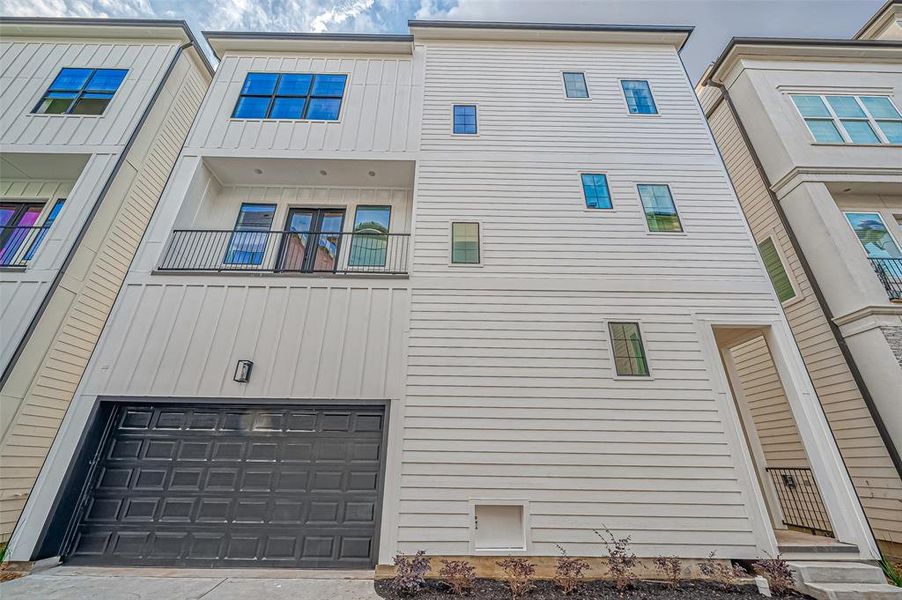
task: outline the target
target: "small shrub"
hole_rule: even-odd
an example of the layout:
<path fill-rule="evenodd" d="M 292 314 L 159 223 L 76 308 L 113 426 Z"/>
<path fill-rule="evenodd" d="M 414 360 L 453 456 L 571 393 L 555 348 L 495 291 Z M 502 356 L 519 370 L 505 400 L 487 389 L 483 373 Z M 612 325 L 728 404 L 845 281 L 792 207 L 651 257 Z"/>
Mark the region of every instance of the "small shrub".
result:
<path fill-rule="evenodd" d="M 532 580 L 535 570 L 535 565 L 525 558 L 514 558 L 512 557 L 495 563 L 503 570 L 505 579 L 509 586 L 513 597 L 516 598 L 524 595 L 534 587 Z"/>
<path fill-rule="evenodd" d="M 554 581 L 561 590 L 564 595 L 568 595 L 577 589 L 582 579 L 585 572 L 589 567 L 589 563 L 581 559 L 568 557 L 565 550 L 562 546 L 556 545 L 562 554 L 557 557 L 555 569 Z"/>
<path fill-rule="evenodd" d="M 451 589 L 454 595 L 462 595 L 472 588 L 476 576 L 475 567 L 465 560 L 446 560 L 442 559 L 442 567 L 439 574 L 442 579 Z"/>
<path fill-rule="evenodd" d="M 753 565 L 757 573 L 764 577 L 767 581 L 771 591 L 778 596 L 794 589 L 794 584 L 791 572 L 787 563 L 779 554 L 774 558 L 768 558 L 757 561 Z"/>
<path fill-rule="evenodd" d="M 682 563 L 680 558 L 676 556 L 657 556 L 653 561 L 654 566 L 662 575 L 670 587 L 676 587 L 680 582 L 682 575 Z"/>
<path fill-rule="evenodd" d="M 712 550 L 706 559 L 700 563 L 698 568 L 700 573 L 705 577 L 714 581 L 724 588 L 728 588 L 737 584 L 739 580 L 747 575 L 746 571 L 740 566 L 732 564 L 728 561 L 724 562 L 715 559 L 716 551 Z"/>
<path fill-rule="evenodd" d="M 412 595 L 418 593 L 425 585 L 425 576 L 428 572 L 430 568 L 430 559 L 426 557 L 424 550 L 418 550 L 415 555 L 405 555 L 399 554 L 394 557 L 394 564 L 396 568 L 396 573 L 391 583 L 391 587 L 399 593 L 406 595 Z"/>
<path fill-rule="evenodd" d="M 596 530 L 592 530 L 602 540 L 608 552 L 609 569 L 617 590 L 622 591 L 632 586 L 636 578 L 633 569 L 639 562 L 636 556 L 630 549 L 630 535 L 619 539 L 605 526 L 604 535 Z"/>

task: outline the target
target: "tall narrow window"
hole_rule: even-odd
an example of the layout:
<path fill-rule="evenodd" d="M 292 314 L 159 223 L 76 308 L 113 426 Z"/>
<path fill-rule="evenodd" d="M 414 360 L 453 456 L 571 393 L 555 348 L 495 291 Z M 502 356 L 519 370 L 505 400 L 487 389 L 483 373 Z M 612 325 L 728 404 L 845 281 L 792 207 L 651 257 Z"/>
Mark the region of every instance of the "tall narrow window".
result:
<path fill-rule="evenodd" d="M 612 209 L 612 203 L 610 195 L 606 176 L 602 174 L 582 174 L 581 177 L 585 203 L 587 208 L 598 209 Z"/>
<path fill-rule="evenodd" d="M 477 133 L 477 107 L 474 105 L 453 105 L 453 134 L 474 135 Z"/>
<path fill-rule="evenodd" d="M 821 143 L 884 144 L 902 144 L 902 117 L 889 97 L 880 96 L 826 95 L 792 95 L 791 98 L 816 142 Z"/>
<path fill-rule="evenodd" d="M 27 251 L 24 257 L 24 261 L 30 261 L 33 257 L 42 241 L 46 235 L 50 228 L 57 218 L 60 211 L 61 211 L 65 201 L 64 199 L 58 199 L 53 206 L 44 221 Z"/>
<path fill-rule="evenodd" d="M 349 266 L 358 267 L 382 267 L 386 265 L 391 208 L 390 206 L 358 206 L 356 210 L 352 240 L 349 258 Z"/>
<path fill-rule="evenodd" d="M 452 264 L 480 264 L 480 251 L 479 224 L 471 222 L 452 222 L 451 259 Z"/>
<path fill-rule="evenodd" d="M 126 69 L 63 68 L 53 81 L 33 112 L 39 114 L 102 115 L 127 74 Z"/>
<path fill-rule="evenodd" d="M 642 80 L 622 80 L 621 83 L 630 114 L 657 114 L 657 109 L 648 81 Z"/>
<path fill-rule="evenodd" d="M 564 72 L 563 75 L 566 97 L 568 98 L 581 99 L 589 98 L 589 96 L 584 73 L 580 72 Z"/>
<path fill-rule="evenodd" d="M 634 322 L 609 322 L 609 328 L 616 372 L 618 376 L 649 376 L 649 369 L 638 323 Z"/>
<path fill-rule="evenodd" d="M 35 225 L 44 207 L 43 203 L 5 203 L 0 203 L 0 266 L 24 266 L 25 262 L 23 255 L 24 250 L 27 246 L 38 234 L 40 230 Z"/>
<path fill-rule="evenodd" d="M 781 303 L 794 298 L 796 294 L 791 281 L 786 271 L 779 253 L 772 238 L 768 237 L 758 245 L 759 251 L 761 255 L 766 269 Z"/>
<path fill-rule="evenodd" d="M 846 212 L 845 216 L 869 258 L 902 258 L 902 253 L 883 221 L 879 213 L 873 212 Z"/>
<path fill-rule="evenodd" d="M 668 185 L 640 184 L 638 188 L 645 215 L 648 228 L 650 232 L 682 232 L 683 228 Z"/>
<path fill-rule="evenodd" d="M 338 120 L 347 78 L 345 74 L 271 73 L 248 73 L 242 88 L 232 116 L 237 119 L 321 120 L 326 121 Z"/>
<path fill-rule="evenodd" d="M 252 204 L 248 203 L 241 206 L 234 230 L 230 238 L 224 262 L 229 265 L 244 266 L 261 265 L 270 245 L 270 230 L 275 212 L 275 204 Z"/>

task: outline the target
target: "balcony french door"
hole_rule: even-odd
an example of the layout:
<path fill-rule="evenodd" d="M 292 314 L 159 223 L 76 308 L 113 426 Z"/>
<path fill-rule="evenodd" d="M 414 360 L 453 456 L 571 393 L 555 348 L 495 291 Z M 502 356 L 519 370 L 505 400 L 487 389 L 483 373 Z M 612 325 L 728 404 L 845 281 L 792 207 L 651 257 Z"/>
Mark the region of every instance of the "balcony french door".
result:
<path fill-rule="evenodd" d="M 341 233 L 345 214 L 344 210 L 335 209 L 294 208 L 289 210 L 286 222 L 285 233 L 279 255 L 279 270 L 284 271 L 309 272 L 335 272 L 340 249 Z"/>

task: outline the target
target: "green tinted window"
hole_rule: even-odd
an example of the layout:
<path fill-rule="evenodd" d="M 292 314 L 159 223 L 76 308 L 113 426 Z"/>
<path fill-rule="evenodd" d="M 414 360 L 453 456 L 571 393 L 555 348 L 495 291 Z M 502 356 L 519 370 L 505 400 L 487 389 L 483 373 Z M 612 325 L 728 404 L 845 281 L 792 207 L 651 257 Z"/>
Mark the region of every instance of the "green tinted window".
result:
<path fill-rule="evenodd" d="M 758 245 L 766 269 L 776 291 L 778 297 L 781 302 L 785 302 L 796 295 L 791 282 L 785 270 L 779 254 L 772 239 L 768 238 Z"/>

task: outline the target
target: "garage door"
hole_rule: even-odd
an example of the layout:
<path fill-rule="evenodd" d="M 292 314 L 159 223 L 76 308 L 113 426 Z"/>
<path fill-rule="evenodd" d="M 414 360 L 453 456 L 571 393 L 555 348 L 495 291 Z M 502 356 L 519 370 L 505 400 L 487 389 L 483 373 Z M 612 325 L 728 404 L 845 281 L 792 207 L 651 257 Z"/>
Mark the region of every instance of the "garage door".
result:
<path fill-rule="evenodd" d="M 103 443 L 99 466 L 76 530 L 68 560 L 74 564 L 119 565 L 234 566 L 367 568 L 375 565 L 378 505 L 381 472 L 383 415 L 382 408 L 336 409 L 332 408 L 141 405 L 119 407 L 114 416 L 114 427 Z"/>

